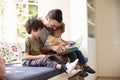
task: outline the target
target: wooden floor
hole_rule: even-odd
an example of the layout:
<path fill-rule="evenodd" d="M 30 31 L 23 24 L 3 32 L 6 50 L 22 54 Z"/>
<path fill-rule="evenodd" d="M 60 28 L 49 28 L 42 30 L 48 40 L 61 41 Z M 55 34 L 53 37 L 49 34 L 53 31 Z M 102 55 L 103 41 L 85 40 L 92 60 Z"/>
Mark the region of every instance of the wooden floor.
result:
<path fill-rule="evenodd" d="M 95 79 L 97 80 L 120 80 L 120 78 L 112 78 L 108 77 L 110 78 L 104 77 L 100 78 Z"/>

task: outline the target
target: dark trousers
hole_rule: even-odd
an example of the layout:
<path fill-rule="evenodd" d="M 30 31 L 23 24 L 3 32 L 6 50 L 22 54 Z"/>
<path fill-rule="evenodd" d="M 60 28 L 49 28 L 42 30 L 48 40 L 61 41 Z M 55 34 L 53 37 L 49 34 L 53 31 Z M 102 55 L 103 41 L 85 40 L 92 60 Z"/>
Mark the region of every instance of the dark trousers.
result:
<path fill-rule="evenodd" d="M 64 57 L 68 57 L 70 60 L 70 62 L 73 62 L 74 60 L 79 59 L 80 63 L 83 65 L 84 64 L 88 61 L 87 58 L 86 59 L 80 50 L 76 50 L 68 54 L 64 55 Z"/>
<path fill-rule="evenodd" d="M 61 63 L 60 62 L 56 57 L 52 56 L 48 59 L 46 58 L 35 59 L 33 60 L 24 60 L 23 65 L 24 66 L 37 67 L 46 67 L 55 68 L 56 70 L 56 65 L 60 63 L 61 65 L 61 69 L 60 70 L 61 72 L 65 72 L 67 69 L 66 65 Z"/>
<path fill-rule="evenodd" d="M 55 67 L 58 63 L 55 61 L 49 60 L 51 59 L 43 58 L 39 58 L 41 59 L 28 60 L 24 60 L 23 65 L 24 66 L 38 67 L 46 67 L 44 66 L 48 67 L 55 68 Z"/>

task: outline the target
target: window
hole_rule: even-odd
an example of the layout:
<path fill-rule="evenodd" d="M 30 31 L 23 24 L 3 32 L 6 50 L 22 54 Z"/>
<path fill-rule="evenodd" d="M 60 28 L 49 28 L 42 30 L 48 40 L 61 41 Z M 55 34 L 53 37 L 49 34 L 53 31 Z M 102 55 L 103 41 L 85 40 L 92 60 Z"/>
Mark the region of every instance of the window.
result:
<path fill-rule="evenodd" d="M 4 24 L 5 14 L 5 2 L 6 1 L 2 0 L 0 2 L 0 38 L 1 36 L 0 40 L 1 39 L 4 37 L 2 35 L 4 34 L 5 22 Z"/>
<path fill-rule="evenodd" d="M 20 37 L 24 38 L 26 35 L 26 31 L 24 27 L 25 22 L 29 19 L 34 18 L 38 18 L 38 0 L 16 0 L 16 5 L 17 19 L 17 33 L 18 37 Z"/>
<path fill-rule="evenodd" d="M 26 31 L 24 25 L 27 20 L 31 18 L 38 18 L 38 0 L 1 0 L 0 3 L 0 40 L 9 40 L 16 39 L 21 38 L 19 39 L 26 37 L 27 33 L 26 35 Z"/>
<path fill-rule="evenodd" d="M 22 49 L 24 52 L 24 46 L 26 46 L 21 44 L 24 44 L 24 36 L 25 38 L 27 34 L 26 33 L 25 26 L 24 28 L 25 22 L 29 19 L 34 18 L 38 18 L 38 1 L 36 0 L 0 0 L 0 56 L 4 57 L 5 59 L 9 61 L 13 59 L 11 58 L 14 58 L 13 54 L 14 55 L 16 56 L 16 51 L 15 54 L 14 53 L 12 49 L 11 51 L 11 46 L 14 45 L 18 47 L 18 51 L 17 53 L 20 53 L 21 53 Z M 18 59 L 20 60 L 22 57 L 22 55 L 18 54 L 17 54 L 17 60 Z"/>

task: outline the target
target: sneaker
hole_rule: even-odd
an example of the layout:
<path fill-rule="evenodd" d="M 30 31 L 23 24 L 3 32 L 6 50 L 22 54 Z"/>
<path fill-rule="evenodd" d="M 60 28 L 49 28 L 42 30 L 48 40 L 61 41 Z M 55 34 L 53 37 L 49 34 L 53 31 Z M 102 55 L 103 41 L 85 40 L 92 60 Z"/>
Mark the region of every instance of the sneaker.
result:
<path fill-rule="evenodd" d="M 68 63 L 66 65 L 67 69 L 66 72 L 69 73 L 75 68 L 78 62 L 78 60 L 77 58 L 74 62 Z"/>
<path fill-rule="evenodd" d="M 88 76 L 88 73 L 84 71 L 81 71 L 79 75 L 81 75 L 79 76 L 83 78 Z"/>
<path fill-rule="evenodd" d="M 92 74 L 96 73 L 92 68 L 88 66 L 89 67 L 84 67 L 84 71 L 85 71 Z"/>

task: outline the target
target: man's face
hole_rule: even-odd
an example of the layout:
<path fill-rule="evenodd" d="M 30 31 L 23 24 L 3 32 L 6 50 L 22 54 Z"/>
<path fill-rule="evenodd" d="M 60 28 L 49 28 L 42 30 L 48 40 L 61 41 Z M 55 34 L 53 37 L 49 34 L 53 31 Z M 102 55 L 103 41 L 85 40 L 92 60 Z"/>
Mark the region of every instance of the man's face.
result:
<path fill-rule="evenodd" d="M 48 22 L 48 28 L 52 30 L 54 30 L 59 26 L 60 26 L 61 23 L 55 20 L 51 19 L 49 19 Z"/>

